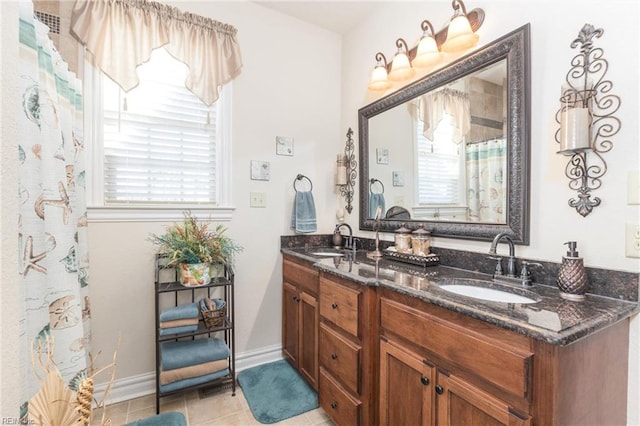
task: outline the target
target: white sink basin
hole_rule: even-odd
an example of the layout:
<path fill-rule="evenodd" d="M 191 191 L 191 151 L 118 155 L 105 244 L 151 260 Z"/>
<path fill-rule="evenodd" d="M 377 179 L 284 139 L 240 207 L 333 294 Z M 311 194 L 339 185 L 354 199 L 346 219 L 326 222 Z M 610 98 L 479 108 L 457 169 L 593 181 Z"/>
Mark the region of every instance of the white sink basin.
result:
<path fill-rule="evenodd" d="M 474 285 L 451 284 L 449 285 L 439 285 L 440 288 L 446 291 L 460 295 L 482 300 L 489 301 L 506 303 L 527 304 L 537 303 L 536 298 L 528 297 L 515 293 Z"/>
<path fill-rule="evenodd" d="M 311 252 L 309 253 L 316 256 L 325 257 L 341 257 L 345 255 L 343 253 L 326 251 L 319 251 L 317 252 Z"/>

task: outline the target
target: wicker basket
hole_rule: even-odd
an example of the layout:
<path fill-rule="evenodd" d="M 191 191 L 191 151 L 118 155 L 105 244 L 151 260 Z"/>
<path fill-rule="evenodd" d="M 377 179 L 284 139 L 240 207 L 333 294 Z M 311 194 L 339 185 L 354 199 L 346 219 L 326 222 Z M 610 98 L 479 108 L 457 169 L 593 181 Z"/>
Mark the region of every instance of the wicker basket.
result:
<path fill-rule="evenodd" d="M 206 327 L 210 329 L 222 326 L 224 322 L 226 315 L 227 308 L 226 303 L 222 306 L 220 308 L 216 308 L 215 302 L 208 298 L 204 299 L 206 310 L 201 304 L 201 314 Z"/>

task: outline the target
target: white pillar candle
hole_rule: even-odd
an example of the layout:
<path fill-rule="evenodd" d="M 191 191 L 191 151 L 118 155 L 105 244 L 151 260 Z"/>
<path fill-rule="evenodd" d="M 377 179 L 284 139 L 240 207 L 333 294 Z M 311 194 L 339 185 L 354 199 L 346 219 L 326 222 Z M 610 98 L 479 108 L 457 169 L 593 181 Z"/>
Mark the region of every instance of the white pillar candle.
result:
<path fill-rule="evenodd" d="M 336 185 L 347 185 L 347 176 L 346 161 L 347 163 L 346 157 L 342 155 L 337 155 L 337 164 Z"/>
<path fill-rule="evenodd" d="M 561 117 L 560 151 L 572 151 L 590 148 L 590 140 L 589 113 L 588 108 L 569 108 L 562 112 Z"/>

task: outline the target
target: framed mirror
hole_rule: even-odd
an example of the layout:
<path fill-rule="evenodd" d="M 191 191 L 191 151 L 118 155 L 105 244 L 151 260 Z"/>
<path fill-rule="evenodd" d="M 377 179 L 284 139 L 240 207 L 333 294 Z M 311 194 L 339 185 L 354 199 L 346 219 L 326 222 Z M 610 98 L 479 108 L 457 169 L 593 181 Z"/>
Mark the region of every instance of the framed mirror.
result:
<path fill-rule="evenodd" d="M 530 29 L 528 24 L 478 50 L 407 86 L 364 107 L 359 110 L 360 198 L 360 229 L 373 230 L 375 212 L 378 206 L 384 207 L 380 230 L 392 232 L 403 225 L 411 230 L 423 226 L 435 236 L 491 241 L 498 233 L 507 232 L 516 243 L 527 245 L 529 240 L 530 64 Z"/>

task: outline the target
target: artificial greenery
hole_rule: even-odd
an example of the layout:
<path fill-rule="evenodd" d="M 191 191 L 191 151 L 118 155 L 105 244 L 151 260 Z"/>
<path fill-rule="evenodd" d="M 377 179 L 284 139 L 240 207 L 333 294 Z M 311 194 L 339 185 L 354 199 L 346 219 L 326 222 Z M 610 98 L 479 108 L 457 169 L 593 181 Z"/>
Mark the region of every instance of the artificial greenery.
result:
<path fill-rule="evenodd" d="M 150 234 L 148 240 L 159 247 L 159 251 L 169 255 L 171 265 L 182 263 L 207 263 L 211 264 L 220 263 L 232 266 L 235 254 L 241 251 L 242 247 L 229 237 L 225 235 L 226 228 L 218 224 L 213 231 L 209 229 L 209 223 L 199 220 L 189 212 L 185 210 L 183 223 L 175 223 L 167 228 L 163 235 Z"/>

